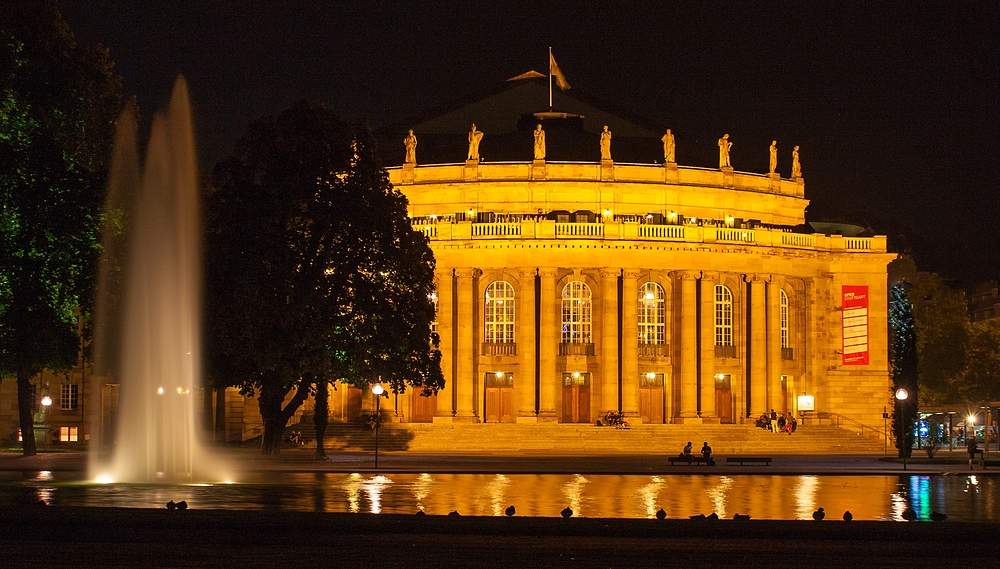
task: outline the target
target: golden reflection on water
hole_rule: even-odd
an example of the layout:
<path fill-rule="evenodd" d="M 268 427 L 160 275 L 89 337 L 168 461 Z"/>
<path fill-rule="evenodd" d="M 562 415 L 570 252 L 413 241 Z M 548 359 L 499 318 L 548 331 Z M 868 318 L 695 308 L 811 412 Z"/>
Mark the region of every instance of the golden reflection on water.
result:
<path fill-rule="evenodd" d="M 413 483 L 411 491 L 416 501 L 416 506 L 420 511 L 425 509 L 423 501 L 430 494 L 434 484 L 434 479 L 429 473 L 421 473 Z"/>
<path fill-rule="evenodd" d="M 821 506 L 816 504 L 816 494 L 819 483 L 819 477 L 810 475 L 800 477 L 799 482 L 793 489 L 795 500 L 795 519 L 807 519 L 811 518 L 813 513 Z"/>
<path fill-rule="evenodd" d="M 661 490 L 665 487 L 665 483 L 663 479 L 657 476 L 653 476 L 649 483 L 639 488 L 638 494 L 646 517 L 651 518 L 655 517 L 655 513 L 659 509 L 658 502 L 658 497 Z"/>
<path fill-rule="evenodd" d="M 726 507 L 727 503 L 727 495 L 734 482 L 732 478 L 723 475 L 719 480 L 718 484 L 713 487 L 707 488 L 706 491 L 714 505 L 713 511 L 721 517 L 726 517 L 728 514 Z"/>
<path fill-rule="evenodd" d="M 489 482 L 488 487 L 491 496 L 492 512 L 492 516 L 500 516 L 505 508 L 504 501 L 504 495 L 506 490 L 510 483 L 509 478 L 502 474 L 498 474 Z"/>
<path fill-rule="evenodd" d="M 590 481 L 585 477 L 581 475 L 575 475 L 571 481 L 564 483 L 562 489 L 565 497 L 568 502 L 568 507 L 573 510 L 574 515 L 581 516 L 591 515 L 582 511 L 582 499 L 584 490 Z"/>

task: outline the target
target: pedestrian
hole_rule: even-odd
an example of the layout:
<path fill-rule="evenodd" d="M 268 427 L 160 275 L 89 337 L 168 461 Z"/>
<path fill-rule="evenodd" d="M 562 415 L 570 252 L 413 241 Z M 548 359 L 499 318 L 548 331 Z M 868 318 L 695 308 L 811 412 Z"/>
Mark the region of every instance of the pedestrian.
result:
<path fill-rule="evenodd" d="M 974 435 L 968 439 L 967 447 L 967 451 L 969 456 L 969 462 L 970 470 L 973 470 L 973 463 L 975 456 L 979 452 L 977 444 Z"/>
<path fill-rule="evenodd" d="M 775 433 L 778 432 L 777 428 L 777 415 L 776 411 L 772 408 L 770 412 L 770 430 Z"/>

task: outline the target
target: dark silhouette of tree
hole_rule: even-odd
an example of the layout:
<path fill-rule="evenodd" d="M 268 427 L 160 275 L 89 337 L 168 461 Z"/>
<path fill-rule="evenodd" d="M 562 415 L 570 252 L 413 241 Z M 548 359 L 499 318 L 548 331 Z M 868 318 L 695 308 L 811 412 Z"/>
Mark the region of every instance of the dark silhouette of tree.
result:
<path fill-rule="evenodd" d="M 239 143 L 234 157 L 217 164 L 208 203 L 207 313 L 208 367 L 215 386 L 234 385 L 258 397 L 264 427 L 262 454 L 279 453 L 285 425 L 316 384 L 336 381 L 363 386 L 379 380 L 400 393 L 410 384 L 432 392 L 443 386 L 439 352 L 431 346 L 433 257 L 424 235 L 410 228 L 406 198 L 388 183 L 388 177 L 375 158 L 374 140 L 367 126 L 352 128 L 320 104 L 300 102 L 283 112 L 277 119 L 257 121 Z"/>
<path fill-rule="evenodd" d="M 915 326 L 917 358 L 920 392 L 919 403 L 932 405 L 958 402 L 960 397 L 959 385 L 966 366 L 966 353 L 969 336 L 968 310 L 964 292 L 950 288 L 938 274 L 919 274 L 908 293 L 912 306 L 912 314 Z"/>
<path fill-rule="evenodd" d="M 913 426 L 917 413 L 918 390 L 917 351 L 917 334 L 913 316 L 913 306 L 909 299 L 911 284 L 904 282 L 893 284 L 889 289 L 889 321 L 892 338 L 891 368 L 893 383 L 893 394 L 900 388 L 905 389 L 908 395 L 905 400 L 899 401 L 893 396 L 894 410 L 892 417 L 893 432 L 897 437 L 896 444 L 900 457 L 909 457 L 912 451 L 913 437 Z"/>
<path fill-rule="evenodd" d="M 64 369 L 76 362 L 81 349 L 78 325 L 81 313 L 86 319 L 91 311 L 99 250 L 98 233 L 115 120 L 122 109 L 121 85 L 105 49 L 79 46 L 51 0 L 12 0 L 0 8 L 0 377 L 16 376 L 20 427 L 25 457 L 36 453 L 29 379 L 45 368 Z"/>

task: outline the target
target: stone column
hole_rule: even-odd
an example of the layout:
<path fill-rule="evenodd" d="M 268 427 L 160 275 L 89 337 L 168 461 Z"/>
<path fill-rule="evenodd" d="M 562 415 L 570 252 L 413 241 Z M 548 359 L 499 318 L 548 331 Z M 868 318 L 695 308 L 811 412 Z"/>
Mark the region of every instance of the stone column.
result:
<path fill-rule="evenodd" d="M 700 344 L 700 370 L 701 418 L 707 422 L 717 422 L 715 387 L 715 287 L 719 281 L 719 272 L 702 272 L 701 282 L 700 323 L 701 327 Z"/>
<path fill-rule="evenodd" d="M 456 287 L 457 309 L 455 328 L 457 332 L 457 341 L 455 363 L 456 376 L 455 389 L 456 419 L 470 421 L 475 420 L 474 387 L 476 378 L 475 361 L 474 304 L 476 300 L 474 293 L 474 280 L 481 272 L 476 268 L 460 268 L 455 271 L 457 279 Z"/>
<path fill-rule="evenodd" d="M 681 271 L 676 274 L 680 284 L 681 295 L 680 368 L 681 399 L 680 418 L 687 423 L 695 423 L 697 416 L 697 320 L 696 283 L 697 273 L 690 271 Z"/>
<path fill-rule="evenodd" d="M 448 422 L 452 420 L 454 415 L 453 399 L 454 395 L 454 343 L 455 339 L 453 293 L 453 269 L 438 267 L 436 274 L 437 280 L 438 312 L 437 317 L 439 338 L 440 336 L 441 367 L 445 383 L 444 388 L 438 391 L 437 400 L 437 409 L 433 422 Z"/>
<path fill-rule="evenodd" d="M 638 290 L 637 281 L 642 271 L 635 269 L 625 269 L 623 272 L 622 329 L 622 411 L 630 423 L 639 424 L 641 420 L 639 412 L 639 397 L 638 388 L 639 382 L 638 359 L 638 332 L 637 328 L 638 312 Z"/>
<path fill-rule="evenodd" d="M 518 307 L 519 327 L 517 333 L 517 345 L 519 364 L 519 369 L 514 381 L 514 388 L 517 395 L 517 413 L 516 422 L 521 423 L 532 423 L 537 421 L 536 402 L 536 354 L 535 343 L 536 325 L 535 302 L 535 278 L 536 270 L 532 268 L 519 270 L 520 290 L 520 297 L 518 301 Z"/>
<path fill-rule="evenodd" d="M 748 352 L 750 356 L 750 390 L 751 398 L 749 410 L 753 419 L 764 413 L 769 413 L 770 409 L 767 405 L 766 326 L 766 314 L 764 280 L 761 275 L 752 274 L 745 277 L 750 286 L 750 329 L 748 335 Z"/>
<path fill-rule="evenodd" d="M 621 270 L 603 269 L 600 271 L 601 281 L 601 318 L 602 328 L 600 344 L 601 348 L 601 397 L 599 409 L 599 416 L 603 416 L 606 411 L 618 411 L 618 297 L 617 280 Z"/>
<path fill-rule="evenodd" d="M 780 294 L 783 282 L 780 277 L 772 276 L 766 285 L 767 309 L 767 336 L 766 340 L 767 348 L 767 372 L 768 409 L 772 408 L 781 414 L 782 404 L 781 382 L 780 380 L 782 367 L 781 352 Z"/>
<path fill-rule="evenodd" d="M 551 422 L 558 421 L 559 415 L 556 408 L 556 391 L 561 384 L 561 377 L 557 377 L 556 364 L 557 344 L 560 340 L 560 332 L 558 322 L 560 307 L 557 302 L 555 288 L 557 273 L 556 268 L 541 268 L 538 273 L 541 278 L 541 290 L 539 325 L 540 329 L 539 339 L 540 347 L 539 407 L 538 422 Z"/>

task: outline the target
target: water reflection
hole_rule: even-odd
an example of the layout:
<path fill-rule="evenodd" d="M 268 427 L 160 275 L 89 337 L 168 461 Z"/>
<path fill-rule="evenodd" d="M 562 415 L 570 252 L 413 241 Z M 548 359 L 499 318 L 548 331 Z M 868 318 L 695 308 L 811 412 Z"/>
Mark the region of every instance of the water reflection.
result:
<path fill-rule="evenodd" d="M 850 510 L 856 519 L 899 520 L 904 509 L 911 508 L 925 521 L 932 511 L 945 512 L 952 521 L 1000 521 L 1000 477 L 965 476 L 865 476 L 703 475 L 537 475 L 411 474 L 258 473 L 242 484 L 161 486 L 82 483 L 64 472 L 0 473 L 0 507 L 43 500 L 52 505 L 162 508 L 167 501 L 186 500 L 192 508 L 244 510 L 252 509 L 411 514 L 418 510 L 442 516 L 455 509 L 464 515 L 501 516 L 507 506 L 514 505 L 519 516 L 558 516 L 563 507 L 571 507 L 575 516 L 650 518 L 662 507 L 670 518 L 685 518 L 695 514 L 716 512 L 721 517 L 731 517 L 735 513 L 748 514 L 757 519 L 810 519 L 815 508 L 824 507 L 831 519 L 839 519 L 844 510 Z"/>

